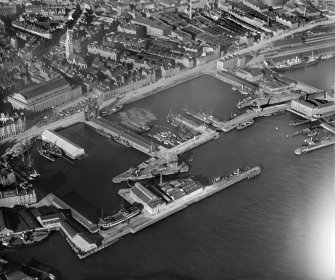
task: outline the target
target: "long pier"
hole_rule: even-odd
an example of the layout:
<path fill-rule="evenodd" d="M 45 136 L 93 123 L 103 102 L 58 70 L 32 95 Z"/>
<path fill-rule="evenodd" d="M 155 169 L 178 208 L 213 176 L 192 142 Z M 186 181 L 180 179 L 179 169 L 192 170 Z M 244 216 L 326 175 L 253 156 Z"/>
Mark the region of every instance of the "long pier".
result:
<path fill-rule="evenodd" d="M 322 127 L 332 133 L 335 134 L 335 128 L 334 126 L 327 123 L 322 123 L 321 126 Z"/>
<path fill-rule="evenodd" d="M 329 146 L 335 144 L 335 138 L 333 137 L 330 139 L 326 139 L 321 141 L 320 143 L 308 146 L 305 147 L 305 146 L 300 147 L 295 150 L 295 154 L 297 155 L 301 155 L 301 154 L 305 153 L 318 149 Z"/>
<path fill-rule="evenodd" d="M 218 128 L 224 123 L 215 117 L 202 111 L 198 109 L 191 109 L 187 108 L 189 109 L 184 109 L 185 113 L 197 119 L 215 127 Z"/>
<path fill-rule="evenodd" d="M 105 132 L 113 136 L 114 137 L 118 137 L 128 142 L 130 146 L 150 156 L 153 156 L 155 152 L 158 148 L 158 146 L 142 136 L 136 134 L 130 131 L 127 131 L 112 124 L 104 119 L 94 119 L 91 121 L 86 121 L 86 125 L 87 124 L 97 129 L 101 129 Z"/>
<path fill-rule="evenodd" d="M 223 123 L 221 127 L 220 128 L 225 132 L 227 132 L 235 128 L 240 124 L 255 118 L 258 117 L 264 116 L 270 114 L 283 110 L 287 110 L 289 108 L 289 104 L 283 104 L 279 105 L 273 106 L 257 110 L 251 110 L 228 121 Z"/>
<path fill-rule="evenodd" d="M 168 153 L 179 155 L 184 153 L 213 139 L 217 139 L 219 137 L 219 133 L 215 131 L 211 130 L 208 130 L 203 133 L 192 138 L 187 141 L 180 144 L 168 150 Z"/>
<path fill-rule="evenodd" d="M 83 255 L 76 252 L 78 257 L 82 259 L 105 248 L 118 241 L 123 237 L 130 233 L 134 234 L 139 231 L 187 207 L 192 204 L 208 197 L 218 192 L 243 180 L 253 178 L 261 173 L 261 168 L 257 166 L 240 173 L 232 177 L 204 187 L 201 192 L 190 196 L 178 202 L 178 200 L 173 203 L 171 207 L 166 207 L 161 211 L 156 214 L 152 215 L 143 210 L 141 214 L 131 219 L 128 223 L 124 223 L 114 227 L 106 231 L 100 231 L 99 233 L 103 238 L 102 245 Z M 121 189 L 118 194 L 131 203 L 135 202 L 130 196 L 130 189 Z"/>
<path fill-rule="evenodd" d="M 209 128 L 204 125 L 200 125 L 195 122 L 184 117 L 179 114 L 173 114 L 173 119 L 183 125 L 200 133 L 201 134 L 197 135 L 190 139 L 178 145 L 167 150 L 160 150 L 161 154 L 164 153 L 179 155 L 213 139 L 215 139 L 219 138 L 219 132 L 213 130 Z"/>

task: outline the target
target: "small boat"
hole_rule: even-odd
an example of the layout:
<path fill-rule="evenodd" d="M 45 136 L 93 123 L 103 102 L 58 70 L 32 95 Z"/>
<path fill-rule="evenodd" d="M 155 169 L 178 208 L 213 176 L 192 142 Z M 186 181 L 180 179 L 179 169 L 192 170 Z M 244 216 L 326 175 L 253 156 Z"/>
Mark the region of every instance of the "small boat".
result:
<path fill-rule="evenodd" d="M 273 116 L 284 114 L 286 113 L 286 110 L 282 110 L 272 113 Z"/>
<path fill-rule="evenodd" d="M 252 125 L 254 122 L 254 120 L 252 119 L 250 120 L 240 124 L 236 127 L 239 131 L 240 130 Z"/>
<path fill-rule="evenodd" d="M 113 137 L 113 140 L 118 143 L 127 147 L 131 147 L 130 143 L 125 139 L 124 139 L 119 136 L 117 137 Z"/>
<path fill-rule="evenodd" d="M 311 131 L 307 133 L 308 138 L 309 137 L 313 137 L 319 134 L 319 131 L 317 130 L 311 130 Z"/>
<path fill-rule="evenodd" d="M 36 178 L 41 175 L 34 169 L 29 175 L 29 176 L 33 178 Z"/>
<path fill-rule="evenodd" d="M 310 121 L 309 119 L 305 120 L 307 119 L 299 119 L 301 120 L 292 121 L 288 124 L 292 126 L 297 126 L 310 122 Z"/>
<path fill-rule="evenodd" d="M 113 108 L 112 106 L 111 112 L 114 113 L 119 111 L 123 108 L 123 104 L 116 104 Z"/>

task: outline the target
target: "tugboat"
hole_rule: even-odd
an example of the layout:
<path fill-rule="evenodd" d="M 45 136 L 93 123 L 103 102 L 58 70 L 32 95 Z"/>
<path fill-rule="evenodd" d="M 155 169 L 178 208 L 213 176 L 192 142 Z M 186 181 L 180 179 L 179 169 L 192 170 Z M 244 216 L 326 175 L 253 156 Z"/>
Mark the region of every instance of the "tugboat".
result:
<path fill-rule="evenodd" d="M 254 119 L 252 119 L 250 120 L 240 124 L 236 127 L 239 131 L 240 130 L 252 125 L 254 123 Z"/>
<path fill-rule="evenodd" d="M 125 209 L 121 204 L 121 209 L 116 213 L 111 216 L 103 217 L 105 218 L 100 218 L 98 225 L 101 229 L 106 230 L 117 225 L 127 221 L 132 218 L 139 214 L 141 211 L 140 205 L 139 204 L 135 204 L 133 205 L 127 209 Z"/>

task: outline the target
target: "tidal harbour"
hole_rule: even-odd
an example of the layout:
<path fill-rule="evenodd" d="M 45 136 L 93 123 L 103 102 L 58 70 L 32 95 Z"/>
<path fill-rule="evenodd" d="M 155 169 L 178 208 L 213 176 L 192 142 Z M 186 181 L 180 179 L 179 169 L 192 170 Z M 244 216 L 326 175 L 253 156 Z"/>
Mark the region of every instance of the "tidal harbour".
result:
<path fill-rule="evenodd" d="M 158 230 L 173 232 L 174 225 L 185 229 L 192 224 L 200 233 L 205 234 L 201 229 L 204 225 L 195 225 L 191 221 L 184 222 L 183 217 L 189 217 L 189 212 L 195 212 L 201 216 L 207 216 L 206 211 L 212 213 L 210 221 L 219 223 L 218 208 L 225 212 L 224 219 L 229 223 L 231 214 L 241 223 L 246 216 L 253 221 L 258 218 L 247 215 L 244 211 L 240 212 L 238 217 L 233 214 L 234 209 L 248 209 L 253 213 L 257 209 L 261 210 L 264 206 L 250 208 L 254 200 L 266 190 L 266 186 L 273 185 L 272 177 L 280 178 L 288 185 L 284 189 L 290 188 L 291 196 L 296 197 L 299 191 L 295 194 L 293 186 L 299 185 L 299 179 L 289 180 L 292 168 L 298 161 L 304 161 L 307 168 L 319 169 L 321 164 L 324 178 L 319 196 L 328 194 L 326 187 L 332 180 L 331 171 L 333 156 L 325 151 L 319 150 L 324 160 L 320 161 L 315 158 L 313 165 L 308 158 L 295 157 L 293 152 L 297 144 L 297 138 L 286 138 L 287 134 L 292 134 L 297 128 L 288 125 L 291 120 L 297 120 L 290 112 L 282 115 L 258 119 L 252 128 L 241 131 L 232 131 L 227 134 L 223 134 L 217 139 L 186 153 L 186 157 L 192 158 L 190 171 L 190 175 L 205 174 L 209 178 L 216 178 L 223 175 L 225 170 L 232 170 L 245 165 L 257 165 L 261 163 L 264 169 L 260 177 L 254 178 L 260 185 L 258 190 L 241 181 L 238 187 L 219 195 L 225 204 L 214 208 L 207 200 L 174 216 L 173 226 L 167 219 L 164 223 L 158 223 Z M 90 156 L 73 164 L 60 160 L 53 163 L 48 163 L 33 153 L 36 163 L 36 167 L 45 177 L 41 176 L 36 184 L 39 190 L 45 193 L 53 192 L 70 205 L 86 216 L 97 221 L 101 214 L 101 208 L 108 209 L 118 209 L 120 204 L 118 190 L 123 189 L 125 185 L 118 186 L 110 183 L 112 178 L 121 173 L 132 164 L 139 164 L 147 159 L 146 155 L 100 136 L 91 128 L 83 124 L 79 124 L 57 132 L 87 150 Z M 166 104 L 171 97 L 179 98 L 179 103 L 168 106 L 176 112 L 182 112 L 186 107 L 198 108 L 202 107 L 210 116 L 210 112 L 220 120 L 229 119 L 233 106 L 241 96 L 231 91 L 229 86 L 209 76 L 203 76 L 197 79 L 170 89 L 168 93 L 158 94 L 129 105 L 125 106 L 124 111 L 133 107 L 149 109 L 159 120 L 160 125 L 166 125 L 166 116 L 170 113 L 170 108 L 163 109 L 156 106 L 161 103 Z M 143 243 L 148 238 L 159 238 L 151 234 L 154 229 L 147 229 L 138 237 L 134 236 L 114 245 L 109 249 L 87 259 L 90 263 L 94 263 L 94 258 L 98 258 L 101 263 L 99 266 L 104 266 L 102 259 L 105 255 L 111 253 L 129 257 L 128 253 L 122 252 L 122 243 L 127 242 L 127 252 L 134 250 L 140 245 L 150 251 L 149 247 Z M 278 159 L 291 162 L 285 167 L 277 168 L 273 161 L 270 169 L 266 163 L 274 157 Z M 203 98 L 201 94 L 205 89 L 202 83 L 210 83 L 213 89 L 209 97 Z M 230 246 L 217 235 L 212 241 L 226 248 Z M 62 267 L 62 271 L 71 275 L 70 271 L 66 272 L 66 268 L 59 263 L 51 260 L 50 266 Z M 74 275 L 68 278 L 76 277 L 82 273 L 89 275 L 89 268 L 84 272 L 80 272 L 79 262 Z M 23 249 L 22 253 L 30 251 L 33 255 L 39 254 L 40 248 Z M 292 229 L 293 238 L 298 238 L 295 242 L 308 247 L 298 236 L 296 232 Z M 237 196 L 243 201 L 236 206 L 228 201 Z M 307 175 L 303 180 L 310 180 L 310 188 L 318 179 Z M 271 188 L 277 195 L 286 197 L 281 188 Z M 63 241 L 52 236 L 53 241 L 65 250 Z M 54 182 L 50 183 L 55 169 L 59 170 Z M 90 181 L 100 190 L 92 193 Z M 273 256 L 273 267 L 278 265 L 278 257 Z M 246 142 L 241 135 L 252 137 L 252 141 Z M 266 219 L 257 222 L 270 225 L 270 220 Z M 99 169 L 92 168 L 99 157 Z M 280 211 L 291 209 L 293 205 L 286 204 L 285 208 Z M 232 241 L 233 235 L 227 232 L 227 239 Z M 277 214 L 271 212 L 263 215 L 270 217 Z M 262 160 L 257 159 L 257 152 L 262 155 Z M 208 184 L 210 180 L 202 179 L 204 185 Z M 306 214 L 302 214 L 300 219 L 308 219 Z M 259 143 L 263 144 L 261 150 L 256 148 Z M 18 252 L 9 252 L 9 255 L 16 256 Z M 106 118 L 113 122 L 113 114 Z M 282 234 L 279 229 L 279 233 L 273 233 L 271 237 Z M 115 243 L 112 238 L 105 245 Z M 185 246 L 192 246 L 184 238 Z M 235 269 L 229 272 L 236 277 Z M 67 176 L 69 167 L 71 171 L 71 177 Z M 202 275 L 203 271 L 197 270 L 198 275 Z M 187 88 L 189 93 L 181 95 Z M 211 199 L 217 201 L 219 197 L 215 196 Z M 314 258 L 306 254 L 307 260 Z M 135 265 L 140 269 L 141 261 Z M 245 273 L 249 274 L 251 270 L 245 269 Z M 107 158 L 118 159 L 111 162 Z M 198 239 L 192 236 L 193 243 Z M 215 255 L 223 257 L 218 251 Z M 113 236 L 121 238 L 123 234 Z M 144 241 L 138 240 L 144 235 Z M 170 244 L 176 244 L 171 238 Z M 303 201 L 300 206 L 307 206 Z M 241 186 L 244 192 L 238 191 Z M 145 255 L 141 254 L 142 258 L 147 259 Z M 140 272 L 135 268 L 134 273 Z M 122 227 L 128 227 L 125 223 Z M 216 162 L 215 166 L 210 163 Z M 256 233 L 259 229 L 254 228 Z M 331 165 L 325 166 L 327 162 Z M 205 212 L 204 206 L 208 208 Z M 276 253 L 281 254 L 277 249 Z"/>

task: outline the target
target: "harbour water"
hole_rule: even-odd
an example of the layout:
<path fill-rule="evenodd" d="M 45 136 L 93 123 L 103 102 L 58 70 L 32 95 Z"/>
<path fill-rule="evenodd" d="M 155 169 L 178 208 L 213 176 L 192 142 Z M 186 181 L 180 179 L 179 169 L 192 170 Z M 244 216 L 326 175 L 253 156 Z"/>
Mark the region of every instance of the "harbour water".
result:
<path fill-rule="evenodd" d="M 181 279 L 296 278 L 309 279 L 335 276 L 335 238 L 334 147 L 329 147 L 297 157 L 293 150 L 303 142 L 303 136 L 285 137 L 298 129 L 287 124 L 296 116 L 290 113 L 282 115 L 256 119 L 255 124 L 241 131 L 234 130 L 226 134 L 222 133 L 219 138 L 197 148 L 186 155 L 193 158 L 189 174 L 193 176 L 201 175 L 210 179 L 224 175 L 239 167 L 261 165 L 263 170 L 261 175 L 249 181 L 242 182 L 188 208 L 134 235 L 129 236 L 108 248 L 83 260 L 79 260 L 60 234 L 53 234 L 49 241 L 39 246 L 17 250 L 6 250 L 5 255 L 22 262 L 29 262 L 32 258 L 59 270 L 63 279 L 116 279 L 129 277 L 148 279 Z M 121 146 L 96 134 L 91 128 L 78 124 L 59 132 L 84 148 L 90 156 L 73 164 L 62 160 L 50 163 L 34 154 L 37 170 L 42 174 L 37 185 L 40 196 L 53 191 L 88 216 L 99 216 L 102 207 L 107 212 L 117 209 L 121 203 L 116 191 L 126 185 L 112 183 L 112 177 L 147 158 L 144 154 Z M 231 90 L 230 86 L 209 76 L 203 76 L 126 106 L 124 110 L 140 108 L 152 113 L 161 125 L 166 125 L 165 118 L 170 109 L 178 113 L 185 107 L 200 107 L 225 120 L 236 110 L 235 105 L 241 96 Z M 330 87 L 335 63 L 331 61 L 307 68 L 286 72 L 293 77 L 322 88 Z"/>

